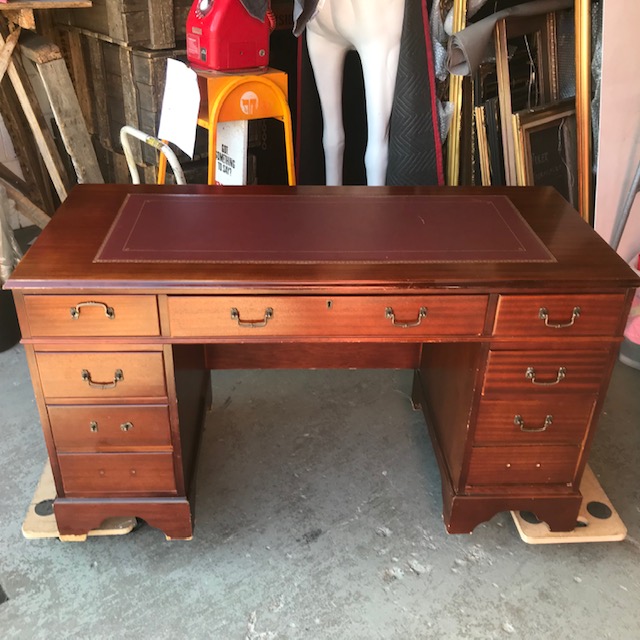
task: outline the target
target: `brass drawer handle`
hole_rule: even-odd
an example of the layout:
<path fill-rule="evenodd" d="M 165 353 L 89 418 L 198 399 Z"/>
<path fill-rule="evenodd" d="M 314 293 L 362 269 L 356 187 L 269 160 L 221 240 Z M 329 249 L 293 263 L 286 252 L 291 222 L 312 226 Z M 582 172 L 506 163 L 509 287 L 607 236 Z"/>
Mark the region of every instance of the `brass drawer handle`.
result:
<path fill-rule="evenodd" d="M 134 427 L 133 423 L 129 422 L 126 422 L 120 425 L 120 430 L 124 432 L 129 432 Z"/>
<path fill-rule="evenodd" d="M 81 375 L 83 380 L 87 382 L 90 387 L 95 388 L 106 390 L 107 389 L 112 389 L 116 387 L 118 383 L 124 380 L 123 372 L 121 369 L 117 369 L 114 373 L 114 378 L 112 382 L 95 382 L 92 380 L 90 372 L 84 368 Z"/>
<path fill-rule="evenodd" d="M 274 313 L 273 309 L 269 307 L 265 310 L 263 319 L 259 321 L 249 321 L 241 320 L 239 312 L 237 308 L 231 308 L 231 318 L 237 321 L 238 326 L 245 327 L 254 328 L 258 328 L 265 327 L 270 319 L 273 317 Z"/>
<path fill-rule="evenodd" d="M 567 328 L 573 326 L 576 320 L 581 314 L 581 310 L 579 306 L 575 306 L 573 309 L 572 314 L 570 321 L 563 323 L 549 323 L 549 313 L 546 307 L 541 307 L 539 310 L 539 318 L 545 321 L 544 322 L 545 326 L 552 328 Z"/>
<path fill-rule="evenodd" d="M 95 433 L 98 432 L 98 423 L 95 421 L 91 421 L 89 427 L 91 432 Z"/>
<path fill-rule="evenodd" d="M 391 325 L 401 328 L 410 328 L 419 326 L 421 323 L 423 318 L 425 318 L 427 314 L 427 309 L 424 307 L 420 307 L 418 314 L 417 320 L 413 322 L 400 322 L 396 321 L 395 315 L 392 307 L 387 307 L 385 310 L 385 318 L 391 320 Z"/>
<path fill-rule="evenodd" d="M 546 431 L 548 427 L 552 425 L 553 421 L 553 415 L 547 415 L 544 422 L 543 426 L 539 428 L 526 427 L 524 420 L 521 415 L 516 415 L 514 418 L 514 424 L 519 427 L 522 432 L 529 433 L 537 433 Z"/>
<path fill-rule="evenodd" d="M 87 301 L 85 302 L 78 303 L 75 307 L 71 307 L 70 310 L 71 318 L 75 320 L 79 319 L 82 306 L 83 307 L 96 306 L 104 308 L 105 316 L 109 319 L 115 319 L 115 312 L 113 308 L 108 306 L 104 303 L 96 301 Z"/>
<path fill-rule="evenodd" d="M 525 373 L 525 377 L 533 384 L 541 386 L 552 386 L 560 383 L 566 376 L 566 367 L 560 367 L 555 380 L 546 382 L 537 381 L 534 367 L 528 367 Z"/>

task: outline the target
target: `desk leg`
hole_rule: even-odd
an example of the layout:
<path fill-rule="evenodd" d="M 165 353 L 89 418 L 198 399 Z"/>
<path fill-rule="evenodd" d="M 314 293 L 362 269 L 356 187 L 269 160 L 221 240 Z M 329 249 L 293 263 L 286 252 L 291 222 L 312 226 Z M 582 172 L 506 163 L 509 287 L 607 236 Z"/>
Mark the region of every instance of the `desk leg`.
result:
<path fill-rule="evenodd" d="M 475 526 L 490 519 L 495 515 L 503 511 L 525 511 L 534 513 L 539 520 L 546 522 L 551 531 L 571 531 L 575 529 L 583 496 L 579 494 L 567 496 L 549 496 L 523 497 L 506 495 L 498 496 L 456 495 L 443 483 L 443 505 L 445 525 L 448 533 L 471 533 Z"/>
<path fill-rule="evenodd" d="M 191 508 L 187 498 L 111 499 L 84 499 L 63 498 L 55 500 L 54 507 L 56 520 L 61 537 L 86 535 L 88 531 L 98 528 L 109 517 L 135 517 L 143 519 L 151 526 L 159 529 L 170 539 L 181 539 L 188 540 L 192 538 L 193 530 Z"/>

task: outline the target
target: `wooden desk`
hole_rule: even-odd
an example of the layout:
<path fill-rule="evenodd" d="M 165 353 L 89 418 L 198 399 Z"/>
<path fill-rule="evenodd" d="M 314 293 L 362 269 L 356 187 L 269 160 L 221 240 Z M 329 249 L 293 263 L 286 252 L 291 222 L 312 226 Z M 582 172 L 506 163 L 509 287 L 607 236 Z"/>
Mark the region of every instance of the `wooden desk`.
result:
<path fill-rule="evenodd" d="M 139 516 L 174 539 L 192 536 L 191 480 L 195 466 L 199 429 L 207 405 L 210 369 L 243 368 L 374 367 L 415 369 L 413 401 L 425 414 L 441 470 L 445 525 L 450 533 L 467 532 L 502 510 L 530 510 L 556 530 L 573 530 L 581 499 L 578 489 L 638 278 L 557 193 L 548 188 L 480 188 L 247 187 L 83 185 L 74 190 L 10 278 L 58 495 L 54 510 L 62 535 L 82 535 L 110 516 Z"/>

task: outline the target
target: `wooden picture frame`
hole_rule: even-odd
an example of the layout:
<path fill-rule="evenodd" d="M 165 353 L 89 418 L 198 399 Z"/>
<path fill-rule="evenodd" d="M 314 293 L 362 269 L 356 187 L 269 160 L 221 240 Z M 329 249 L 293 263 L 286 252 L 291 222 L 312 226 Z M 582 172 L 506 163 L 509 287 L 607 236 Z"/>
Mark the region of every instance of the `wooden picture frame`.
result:
<path fill-rule="evenodd" d="M 446 184 L 452 186 L 458 186 L 460 182 L 460 155 L 462 112 L 462 94 L 463 76 L 449 75 L 449 100 L 453 107 L 450 125 L 447 140 L 447 153 Z M 454 0 L 453 9 L 453 33 L 460 31 L 466 26 L 467 0 Z"/>
<path fill-rule="evenodd" d="M 575 101 L 571 99 L 536 109 L 518 112 L 513 115 L 512 123 L 514 134 L 517 181 L 518 186 L 536 185 L 541 186 L 553 186 L 572 206 L 577 207 L 578 203 L 577 127 Z"/>
<path fill-rule="evenodd" d="M 488 139 L 485 112 L 485 108 L 481 106 L 474 107 L 474 112 L 476 131 L 481 182 L 482 186 L 491 186 L 492 182 L 490 163 L 490 156 Z"/>
<path fill-rule="evenodd" d="M 517 17 L 500 20 L 496 25 L 494 37 L 499 100 L 506 185 L 518 185 L 515 151 L 515 132 L 512 126 L 512 113 L 511 76 L 509 62 L 509 40 L 517 38 L 531 38 L 535 43 L 535 62 L 536 74 L 535 83 L 539 96 L 539 104 L 544 105 L 556 101 L 558 96 L 557 71 L 556 20 L 554 12 L 526 18 Z"/>

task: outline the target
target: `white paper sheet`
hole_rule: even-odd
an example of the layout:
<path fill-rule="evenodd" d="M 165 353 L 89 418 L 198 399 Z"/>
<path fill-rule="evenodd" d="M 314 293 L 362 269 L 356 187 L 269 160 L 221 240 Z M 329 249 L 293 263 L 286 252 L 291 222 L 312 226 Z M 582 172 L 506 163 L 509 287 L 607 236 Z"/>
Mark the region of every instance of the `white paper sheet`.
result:
<path fill-rule="evenodd" d="M 193 158 L 194 153 L 198 114 L 200 103 L 200 95 L 196 73 L 183 63 L 174 59 L 167 59 L 166 78 L 158 135 L 159 139 L 168 141 L 179 147 L 184 153 Z"/>

